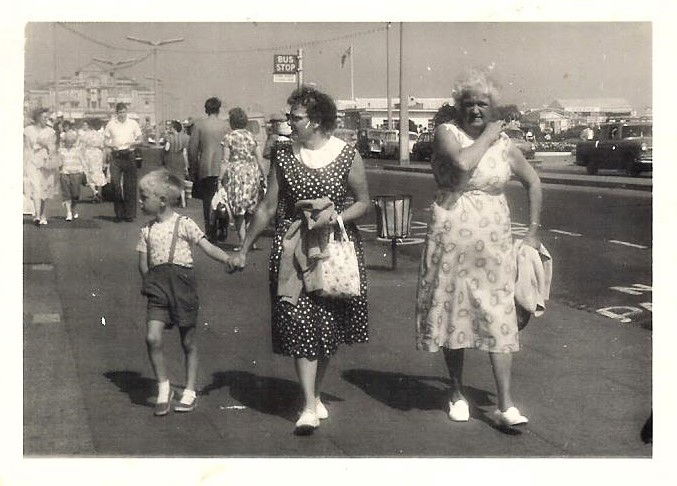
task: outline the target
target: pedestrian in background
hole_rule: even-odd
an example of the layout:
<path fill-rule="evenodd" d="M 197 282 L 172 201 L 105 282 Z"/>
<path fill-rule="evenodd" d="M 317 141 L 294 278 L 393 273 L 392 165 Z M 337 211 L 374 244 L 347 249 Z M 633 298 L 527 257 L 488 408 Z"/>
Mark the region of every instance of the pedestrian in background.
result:
<path fill-rule="evenodd" d="M 98 126 L 92 127 L 89 122 L 83 121 L 79 137 L 79 145 L 81 149 L 85 170 L 87 184 L 93 193 L 93 202 L 101 202 L 101 188 L 108 182 L 104 171 L 103 135 L 98 130 Z"/>
<path fill-rule="evenodd" d="M 417 349 L 434 352 L 442 348 L 452 384 L 449 402 L 449 418 L 454 421 L 467 421 L 469 417 L 469 404 L 463 392 L 462 377 L 465 348 L 474 348 L 488 352 L 496 384 L 498 401 L 493 417 L 500 425 L 518 425 L 529 421 L 515 406 L 511 393 L 512 354 L 520 349 L 515 302 L 516 258 L 513 248 L 510 214 L 504 191 L 512 172 L 521 179 L 528 192 L 530 221 L 524 244 L 539 248 L 538 232 L 542 199 L 540 181 L 535 171 L 504 132 L 505 122 L 493 120 L 492 111 L 499 93 L 492 81 L 482 72 L 471 71 L 456 83 L 453 95 L 457 112 L 457 120 L 439 125 L 435 130 L 432 169 L 438 187 L 431 210 L 431 219 L 422 254 L 417 291 L 416 316 Z"/>
<path fill-rule="evenodd" d="M 137 217 L 137 168 L 133 149 L 141 142 L 142 133 L 138 123 L 127 116 L 127 106 L 123 103 L 116 103 L 116 116 L 110 120 L 104 131 L 104 145 L 110 148 L 111 160 L 110 168 L 111 172 L 111 181 L 113 185 L 115 194 L 114 201 L 114 208 L 116 219 L 131 222 Z"/>
<path fill-rule="evenodd" d="M 81 188 L 85 180 L 85 168 L 80 148 L 76 146 L 78 138 L 75 130 L 68 130 L 61 136 L 61 146 L 58 150 L 59 156 L 61 160 L 60 179 L 61 192 L 66 213 L 65 220 L 69 222 L 79 217 L 76 207 L 81 195 Z"/>
<path fill-rule="evenodd" d="M 173 407 L 176 412 L 190 412 L 196 407 L 196 387 L 198 360 L 198 352 L 196 340 L 196 328 L 199 305 L 191 246 L 198 245 L 210 258 L 225 264 L 230 271 L 230 256 L 207 241 L 204 234 L 194 221 L 175 212 L 174 207 L 180 202 L 180 195 L 183 190 L 183 180 L 164 169 L 149 172 L 139 181 L 141 210 L 154 218 L 141 228 L 137 249 L 139 260 L 139 270 L 143 278 L 142 294 L 147 297 L 147 351 L 158 382 L 158 394 L 154 413 L 157 417 L 165 415 L 170 411 L 173 394 L 167 374 L 163 351 L 163 330 L 178 326 L 186 367 L 186 383 L 180 402 Z"/>
<path fill-rule="evenodd" d="M 57 154 L 56 135 L 55 131 L 47 125 L 48 117 L 46 109 L 39 108 L 33 112 L 33 123 L 24 128 L 24 192 L 33 201 L 34 217 L 35 224 L 47 225 L 46 206 L 46 201 L 59 194 L 59 171 L 60 161 Z"/>
<path fill-rule="evenodd" d="M 188 149 L 189 171 L 193 186 L 193 197 L 202 199 L 204 223 L 209 241 L 214 242 L 216 238 L 215 230 L 209 225 L 211 200 L 218 189 L 223 157 L 223 148 L 221 144 L 227 130 L 226 122 L 219 118 L 221 102 L 218 98 L 214 97 L 205 100 L 205 110 L 207 117 L 194 123 L 190 138 Z"/>
<path fill-rule="evenodd" d="M 261 149 L 253 135 L 247 128 L 248 118 L 245 111 L 238 107 L 229 110 L 229 121 L 232 131 L 226 134 L 222 142 L 224 149 L 224 160 L 221 173 L 221 183 L 225 189 L 228 202 L 239 238 L 239 245 L 243 243 L 247 227 L 262 195 L 260 182 L 262 177 L 261 158 L 262 160 Z M 239 251 L 240 247 L 236 247 L 234 251 Z"/>
<path fill-rule="evenodd" d="M 187 150 L 189 142 L 189 136 L 185 134 L 181 123 L 176 120 L 171 121 L 169 129 L 162 152 L 162 165 L 180 180 L 184 181 L 188 175 L 188 163 Z M 181 197 L 181 207 L 186 207 L 185 190 Z"/>
<path fill-rule="evenodd" d="M 256 212 L 240 252 L 236 256 L 235 264 L 238 269 L 244 268 L 248 252 L 270 219 L 276 214 L 269 268 L 273 352 L 293 358 L 304 399 L 303 409 L 295 426 L 298 433 L 312 432 L 329 414 L 319 395 L 331 356 L 335 354 L 340 344 L 360 343 L 368 341 L 367 285 L 363 250 L 359 232 L 353 222 L 366 212 L 370 204 L 364 165 L 360 156 L 354 148 L 332 135 L 336 125 L 337 112 L 335 102 L 326 94 L 312 87 L 303 86 L 293 92 L 287 101 L 291 108 L 289 114 L 293 143 L 281 145 L 273 153 L 268 190 Z M 291 275 L 280 275 L 281 260 L 292 258 L 285 253 L 296 251 L 283 244 L 289 229 L 303 221 L 297 202 L 327 197 L 333 204 L 332 213 L 313 229 L 327 228 L 327 232 L 335 230 L 339 214 L 345 222 L 349 238 L 354 244 L 357 256 L 360 282 L 360 296 L 342 299 L 323 297 L 300 288 L 298 298 L 293 300 L 278 293 L 278 283 L 287 279 Z M 348 202 L 349 194 L 355 202 Z"/>

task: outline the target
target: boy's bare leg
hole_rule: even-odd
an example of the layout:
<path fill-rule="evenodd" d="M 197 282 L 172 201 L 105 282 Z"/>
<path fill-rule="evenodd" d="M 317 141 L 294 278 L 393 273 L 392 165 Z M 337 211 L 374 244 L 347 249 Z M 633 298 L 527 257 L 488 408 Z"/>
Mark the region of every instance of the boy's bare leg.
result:
<path fill-rule="evenodd" d="M 147 332 L 146 341 L 149 358 L 158 383 L 163 383 L 168 382 L 168 378 L 163 353 L 163 338 L 162 334 L 165 327 L 165 323 L 157 320 L 149 320 L 147 324 Z M 165 398 L 165 400 L 160 400 L 165 402 L 168 397 L 157 397 L 160 399 Z M 170 392 L 167 389 L 167 394 Z"/>
<path fill-rule="evenodd" d="M 181 342 L 185 356 L 186 376 L 186 389 L 189 390 L 195 391 L 196 387 L 198 364 L 198 353 L 195 335 L 196 335 L 196 327 L 179 327 Z"/>

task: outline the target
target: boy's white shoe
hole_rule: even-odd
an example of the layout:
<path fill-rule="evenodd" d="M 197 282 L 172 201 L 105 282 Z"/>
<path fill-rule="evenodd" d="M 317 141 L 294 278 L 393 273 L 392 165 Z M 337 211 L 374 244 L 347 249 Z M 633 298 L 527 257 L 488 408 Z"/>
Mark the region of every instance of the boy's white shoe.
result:
<path fill-rule="evenodd" d="M 454 402 L 449 401 L 449 417 L 452 421 L 461 422 L 467 422 L 470 416 L 469 411 L 469 406 L 466 400 L 460 399 Z"/>
<path fill-rule="evenodd" d="M 64 219 L 69 222 L 73 220 L 73 218 L 72 214 L 67 214 L 66 218 Z"/>

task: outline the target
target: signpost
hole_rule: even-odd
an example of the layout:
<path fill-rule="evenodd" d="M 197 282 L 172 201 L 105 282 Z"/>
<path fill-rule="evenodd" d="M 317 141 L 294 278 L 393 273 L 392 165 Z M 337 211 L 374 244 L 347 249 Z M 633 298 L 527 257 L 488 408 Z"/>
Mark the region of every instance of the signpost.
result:
<path fill-rule="evenodd" d="M 297 74 L 299 70 L 299 56 L 295 54 L 274 54 L 273 71 L 273 82 L 280 83 L 297 83 Z"/>

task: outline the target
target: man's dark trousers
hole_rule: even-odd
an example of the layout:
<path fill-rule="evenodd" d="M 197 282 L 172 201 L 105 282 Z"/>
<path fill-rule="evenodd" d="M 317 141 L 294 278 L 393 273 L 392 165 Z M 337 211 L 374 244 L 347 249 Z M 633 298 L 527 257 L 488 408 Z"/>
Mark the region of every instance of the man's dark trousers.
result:
<path fill-rule="evenodd" d="M 135 219 L 137 212 L 137 168 L 134 156 L 132 150 L 123 150 L 121 151 L 113 151 L 113 158 L 111 166 L 111 180 L 115 191 L 114 208 L 115 214 L 117 218 L 128 219 Z"/>

